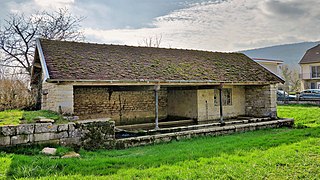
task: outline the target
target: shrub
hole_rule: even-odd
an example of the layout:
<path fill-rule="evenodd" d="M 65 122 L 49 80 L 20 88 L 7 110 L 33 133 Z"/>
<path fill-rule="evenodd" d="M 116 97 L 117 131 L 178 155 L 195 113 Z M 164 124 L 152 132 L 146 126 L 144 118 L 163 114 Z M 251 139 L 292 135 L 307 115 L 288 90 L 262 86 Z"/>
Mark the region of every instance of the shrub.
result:
<path fill-rule="evenodd" d="M 0 79 L 0 111 L 12 109 L 28 109 L 34 105 L 35 101 L 34 95 L 31 92 L 28 88 L 27 84 L 20 80 L 12 79 Z"/>

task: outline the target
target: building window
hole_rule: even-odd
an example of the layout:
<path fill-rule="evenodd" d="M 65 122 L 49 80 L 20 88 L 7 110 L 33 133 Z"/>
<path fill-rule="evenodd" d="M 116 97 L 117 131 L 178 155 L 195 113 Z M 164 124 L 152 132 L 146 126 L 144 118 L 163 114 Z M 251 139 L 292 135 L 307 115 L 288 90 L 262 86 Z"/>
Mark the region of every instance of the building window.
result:
<path fill-rule="evenodd" d="M 316 89 L 316 84 L 313 82 L 311 82 L 311 89 Z"/>
<path fill-rule="evenodd" d="M 320 77 L 320 66 L 311 66 L 311 76 L 312 78 L 316 78 Z"/>
<path fill-rule="evenodd" d="M 222 98 L 223 106 L 231 106 L 232 104 L 232 89 L 230 88 L 226 88 L 222 89 Z M 220 103 L 219 95 L 219 91 L 220 90 L 216 89 L 214 91 L 214 104 L 215 106 L 219 106 L 220 105 L 219 101 Z"/>

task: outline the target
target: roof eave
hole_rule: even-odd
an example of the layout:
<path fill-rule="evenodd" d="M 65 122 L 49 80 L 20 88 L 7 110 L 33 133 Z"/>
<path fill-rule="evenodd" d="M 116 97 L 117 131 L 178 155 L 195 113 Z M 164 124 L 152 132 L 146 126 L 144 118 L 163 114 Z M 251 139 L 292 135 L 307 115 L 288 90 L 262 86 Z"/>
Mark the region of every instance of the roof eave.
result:
<path fill-rule="evenodd" d="M 156 84 L 171 85 L 218 85 L 222 83 L 228 85 L 264 85 L 271 84 L 284 83 L 284 80 L 280 81 L 248 81 L 244 82 L 238 81 L 240 82 L 228 81 L 222 81 L 202 80 L 100 80 L 80 79 L 75 79 L 77 80 L 71 79 L 48 79 L 45 81 L 52 83 L 60 83 L 64 82 L 75 83 L 99 83 L 103 84 L 122 85 L 152 85 Z"/>
<path fill-rule="evenodd" d="M 36 45 L 38 52 L 41 65 L 44 75 L 44 77 L 43 81 L 48 81 L 46 80 L 50 79 L 49 73 L 48 70 L 46 63 L 45 58 L 41 45 L 40 39 L 38 37 L 36 40 Z"/>
<path fill-rule="evenodd" d="M 315 61 L 303 62 L 300 61 L 298 64 L 307 64 L 320 63 L 320 60 L 316 61 L 318 60 Z"/>

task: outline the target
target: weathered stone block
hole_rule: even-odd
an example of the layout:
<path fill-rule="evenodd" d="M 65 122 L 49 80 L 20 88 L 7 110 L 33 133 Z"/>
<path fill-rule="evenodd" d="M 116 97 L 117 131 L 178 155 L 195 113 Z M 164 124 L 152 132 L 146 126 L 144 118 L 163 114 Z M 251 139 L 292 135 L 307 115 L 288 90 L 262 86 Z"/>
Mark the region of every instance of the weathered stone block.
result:
<path fill-rule="evenodd" d="M 0 146 L 6 146 L 10 145 L 10 137 L 8 136 L 1 137 L 0 135 Z"/>
<path fill-rule="evenodd" d="M 42 149 L 41 153 L 48 155 L 55 155 L 57 151 L 57 149 L 55 148 L 44 147 L 46 148 Z"/>
<path fill-rule="evenodd" d="M 23 135 L 19 135 L 13 136 L 11 138 L 11 145 L 24 144 L 28 143 L 30 139 L 30 137 L 29 139 L 30 135 L 24 134 Z"/>
<path fill-rule="evenodd" d="M 42 141 L 47 141 L 51 139 L 52 136 L 53 138 L 54 134 L 55 133 L 41 133 L 39 134 L 34 134 L 34 140 L 35 142 Z"/>
<path fill-rule="evenodd" d="M 17 126 L 17 133 L 18 135 L 23 134 L 33 134 L 34 130 L 34 124 L 24 124 Z"/>
<path fill-rule="evenodd" d="M 44 133 L 53 132 L 57 132 L 57 130 L 58 126 L 56 125 L 51 124 L 53 123 L 42 123 L 40 124 L 35 124 L 35 133 Z"/>
<path fill-rule="evenodd" d="M 75 123 L 71 122 L 72 123 L 68 123 L 68 129 L 69 133 L 74 130 L 75 130 Z"/>
<path fill-rule="evenodd" d="M 61 124 L 59 125 L 58 126 L 57 132 L 58 131 L 59 132 L 64 131 L 68 131 L 68 124 Z"/>
<path fill-rule="evenodd" d="M 73 138 L 68 138 L 60 139 L 60 144 L 64 146 L 71 145 L 80 145 L 80 137 L 77 137 Z"/>
<path fill-rule="evenodd" d="M 73 137 L 71 138 L 76 137 L 81 137 L 82 132 L 78 129 L 73 129 L 75 130 L 69 131 L 69 137 Z"/>
<path fill-rule="evenodd" d="M 54 135 L 49 138 L 51 139 L 57 139 L 68 138 L 68 132 L 64 131 L 65 132 L 54 133 Z"/>
<path fill-rule="evenodd" d="M 13 126 L 9 125 L 10 126 L 0 126 L 0 135 L 5 136 L 12 136 L 16 135 L 17 131 L 17 126 Z"/>

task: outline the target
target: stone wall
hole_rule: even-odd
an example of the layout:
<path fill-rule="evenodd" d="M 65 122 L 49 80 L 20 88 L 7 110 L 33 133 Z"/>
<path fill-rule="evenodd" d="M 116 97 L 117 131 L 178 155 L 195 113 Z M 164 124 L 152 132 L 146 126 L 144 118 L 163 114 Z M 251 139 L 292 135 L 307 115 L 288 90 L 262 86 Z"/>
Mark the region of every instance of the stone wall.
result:
<path fill-rule="evenodd" d="M 64 114 L 73 114 L 74 109 L 73 108 L 73 85 L 71 84 L 63 84 L 49 83 L 46 82 L 42 83 L 42 90 L 41 95 L 42 93 L 42 98 L 41 109 L 46 110 L 50 110 L 63 113 Z"/>
<path fill-rule="evenodd" d="M 267 128 L 274 128 L 286 126 L 291 128 L 294 122 L 293 119 L 284 119 L 261 122 L 258 118 L 250 120 L 244 120 L 239 124 L 233 124 L 233 122 L 228 123 L 226 126 L 217 126 L 208 124 L 208 128 L 200 127 L 204 125 L 196 125 L 193 127 L 180 127 L 181 131 L 175 131 L 162 134 L 160 132 L 153 135 L 135 137 L 120 139 L 115 139 L 115 122 L 104 119 L 90 120 L 80 121 L 76 123 L 60 124 L 58 125 L 49 123 L 33 124 L 24 124 L 16 126 L 0 126 L 0 147 L 9 147 L 22 145 L 41 144 L 57 144 L 65 146 L 73 146 L 82 147 L 87 150 L 102 149 L 126 148 L 131 147 L 152 144 L 201 136 L 214 136 L 234 133 L 236 132 L 249 131 Z"/>
<path fill-rule="evenodd" d="M 245 111 L 247 116 L 264 117 L 268 117 L 277 118 L 276 103 L 276 86 L 274 85 L 267 85 L 263 86 L 246 86 L 245 91 L 245 100 L 246 98 L 245 105 Z"/>
<path fill-rule="evenodd" d="M 115 125 L 113 121 L 109 121 L 105 119 L 98 120 L 82 121 L 76 123 L 72 122 L 65 124 L 40 123 L 30 124 L 23 124 L 15 126 L 0 126 L 0 147 L 6 147 L 19 145 L 38 144 L 48 143 L 49 144 L 58 144 L 67 146 L 74 145 L 80 146 L 86 149 L 90 149 L 105 148 L 109 149 L 114 147 L 115 137 L 114 127 Z"/>
<path fill-rule="evenodd" d="M 189 118 L 193 119 L 197 119 L 198 117 L 197 97 L 197 90 L 168 90 L 168 116 L 185 118 L 189 119 Z"/>
<path fill-rule="evenodd" d="M 219 119 L 220 117 L 220 106 L 218 105 L 214 105 L 214 89 L 210 89 L 206 90 L 198 90 L 198 96 L 197 100 L 198 106 L 198 121 L 205 121 L 215 119 Z M 222 88 L 231 88 L 232 90 L 232 104 L 223 106 L 223 113 L 224 117 L 233 117 L 241 115 L 245 115 L 245 90 L 243 86 L 225 86 Z"/>
<path fill-rule="evenodd" d="M 155 117 L 155 98 L 154 91 L 117 91 L 109 92 L 107 87 L 80 87 L 74 86 L 74 114 L 84 118 L 95 118 L 106 117 L 111 118 L 118 124 L 133 124 L 135 123 L 153 121 Z M 167 94 L 166 89 L 159 91 L 159 118 L 166 118 L 167 114 Z"/>

